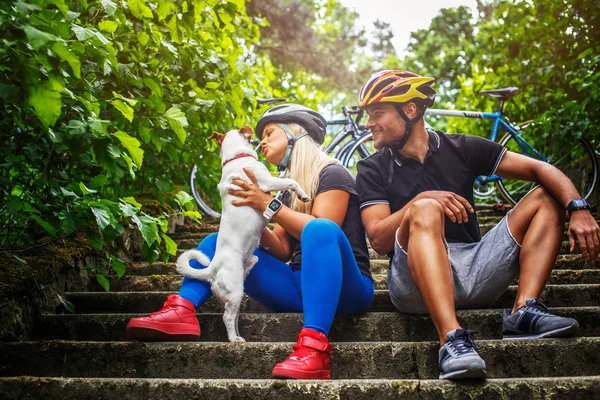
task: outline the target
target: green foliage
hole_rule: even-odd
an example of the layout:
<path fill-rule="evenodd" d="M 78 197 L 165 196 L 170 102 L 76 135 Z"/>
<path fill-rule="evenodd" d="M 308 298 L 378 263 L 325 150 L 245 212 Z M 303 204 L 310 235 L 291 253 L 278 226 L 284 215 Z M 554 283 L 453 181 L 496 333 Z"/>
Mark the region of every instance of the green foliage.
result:
<path fill-rule="evenodd" d="M 213 131 L 226 131 L 255 121 L 261 110 L 255 110 L 255 97 L 268 97 L 278 73 L 267 58 L 254 55 L 249 49 L 259 40 L 259 26 L 246 15 L 244 0 L 177 0 L 154 3 L 146 0 L 119 1 L 33 0 L 29 3 L 20 1 L 0 3 L 0 135 L 3 143 L 0 170 L 0 237 L 2 250 L 38 244 L 45 235 L 53 238 L 72 237 L 79 231 L 85 231 L 96 248 L 119 237 L 126 228 L 139 229 L 144 239 L 144 253 L 149 262 L 176 252 L 175 243 L 168 237 L 166 215 L 149 216 L 133 197 L 169 201 L 168 195 L 184 185 L 191 165 L 202 157 L 200 180 L 210 199 L 217 202 L 216 185 L 220 175 L 219 153 L 207 139 Z M 285 88 L 278 82 L 277 94 L 300 102 L 315 103 L 320 95 L 301 85 Z M 108 254 L 106 269 L 97 271 L 100 276 L 112 268 L 119 275 L 123 264 Z M 188 217 L 200 218 L 187 201 L 181 204 L 181 212 Z"/>
<path fill-rule="evenodd" d="M 410 55 L 403 61 L 402 67 L 427 75 L 436 77 L 439 96 L 436 106 L 441 108 L 452 107 L 475 110 L 495 111 L 498 102 L 477 94 L 480 90 L 513 86 L 520 87 L 520 94 L 506 104 L 505 110 L 514 122 L 534 120 L 535 136 L 542 140 L 546 135 L 557 134 L 578 137 L 583 134 L 597 144 L 600 137 L 600 116 L 597 112 L 600 64 L 600 8 L 589 0 L 557 0 L 521 1 L 489 0 L 479 2 L 479 15 L 474 19 L 466 8 L 446 9 L 433 19 L 430 28 L 413 33 L 409 47 Z M 488 122 L 463 119 L 450 119 L 446 128 L 452 132 L 465 132 L 486 136 L 491 128 Z"/>

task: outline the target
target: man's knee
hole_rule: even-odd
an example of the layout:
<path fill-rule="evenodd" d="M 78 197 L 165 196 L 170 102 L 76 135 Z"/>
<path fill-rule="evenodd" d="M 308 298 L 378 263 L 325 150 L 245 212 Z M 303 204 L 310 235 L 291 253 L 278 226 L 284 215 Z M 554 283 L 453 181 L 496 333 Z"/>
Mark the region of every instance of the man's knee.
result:
<path fill-rule="evenodd" d="M 566 210 L 547 190 L 540 186 L 538 186 L 523 198 L 521 202 L 525 202 L 533 204 L 536 208 L 541 209 L 550 210 L 564 216 L 566 212 Z"/>
<path fill-rule="evenodd" d="M 444 219 L 443 218 L 444 214 L 442 206 L 438 201 L 431 199 L 421 199 L 413 203 L 410 208 L 409 220 L 411 228 L 427 228 L 442 227 Z"/>

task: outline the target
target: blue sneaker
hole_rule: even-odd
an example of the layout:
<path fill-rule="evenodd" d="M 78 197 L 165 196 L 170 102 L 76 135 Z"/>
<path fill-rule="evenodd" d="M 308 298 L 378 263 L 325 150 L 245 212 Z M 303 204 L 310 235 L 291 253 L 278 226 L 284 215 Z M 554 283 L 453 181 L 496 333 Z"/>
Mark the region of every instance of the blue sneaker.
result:
<path fill-rule="evenodd" d="M 439 350 L 440 379 L 453 379 L 486 378 L 486 365 L 484 361 L 477 352 L 473 340 L 473 335 L 479 332 L 471 330 L 456 329 L 447 333 L 448 340 Z"/>
<path fill-rule="evenodd" d="M 567 337 L 575 335 L 579 329 L 579 325 L 576 319 L 557 316 L 548 312 L 547 308 L 543 303 L 536 299 L 527 299 L 525 305 L 516 310 L 514 314 L 511 314 L 511 309 L 505 309 L 502 317 L 503 339 L 507 340 L 526 339 L 548 338 L 553 337 Z"/>

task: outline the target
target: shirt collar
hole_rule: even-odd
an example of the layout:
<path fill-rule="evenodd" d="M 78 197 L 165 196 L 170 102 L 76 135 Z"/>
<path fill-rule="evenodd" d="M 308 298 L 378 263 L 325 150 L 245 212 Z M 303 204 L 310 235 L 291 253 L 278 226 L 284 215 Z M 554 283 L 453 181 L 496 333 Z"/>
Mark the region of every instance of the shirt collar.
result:
<path fill-rule="evenodd" d="M 441 144 L 441 140 L 438 132 L 433 130 L 427 129 L 427 131 L 429 138 L 429 145 L 426 155 L 425 159 L 436 153 L 440 148 Z M 403 156 L 397 152 L 394 152 L 390 147 L 388 149 L 398 165 L 401 166 L 407 157 Z"/>

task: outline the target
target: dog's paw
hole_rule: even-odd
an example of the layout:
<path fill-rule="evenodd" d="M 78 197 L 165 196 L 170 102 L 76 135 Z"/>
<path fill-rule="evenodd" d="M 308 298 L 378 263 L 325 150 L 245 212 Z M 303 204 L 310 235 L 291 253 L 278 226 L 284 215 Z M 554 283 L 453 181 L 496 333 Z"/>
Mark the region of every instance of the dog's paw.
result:
<path fill-rule="evenodd" d="M 235 338 L 230 339 L 230 342 L 235 343 L 246 343 L 246 340 L 243 338 L 239 336 L 233 337 Z"/>
<path fill-rule="evenodd" d="M 305 203 L 310 201 L 311 200 L 310 197 L 306 196 L 298 196 L 299 200 Z"/>

